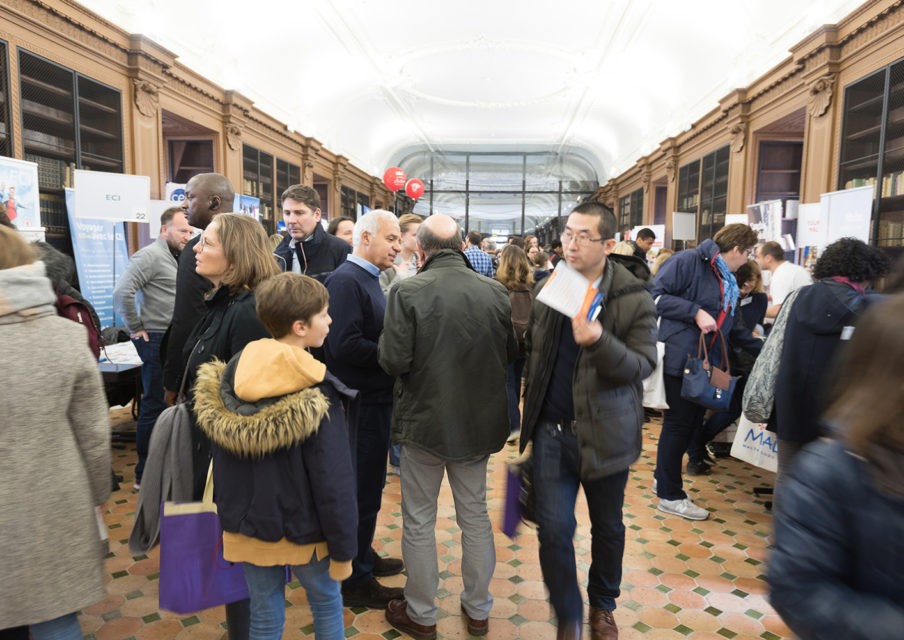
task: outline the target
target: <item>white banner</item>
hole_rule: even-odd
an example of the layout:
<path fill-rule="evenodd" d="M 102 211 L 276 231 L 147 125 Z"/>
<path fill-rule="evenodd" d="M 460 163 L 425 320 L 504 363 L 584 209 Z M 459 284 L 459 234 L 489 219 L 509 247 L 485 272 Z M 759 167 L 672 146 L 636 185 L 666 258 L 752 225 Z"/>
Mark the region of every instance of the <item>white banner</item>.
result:
<path fill-rule="evenodd" d="M 798 209 L 797 232 L 797 245 L 800 247 L 815 246 L 821 249 L 825 246 L 827 234 L 827 220 L 824 212 L 822 203 L 808 203 L 799 205 Z"/>
<path fill-rule="evenodd" d="M 855 237 L 866 243 L 870 242 L 869 233 L 875 187 L 870 185 L 863 187 L 821 194 L 819 203 L 825 208 L 828 225 L 826 243 L 828 244 L 845 237 Z"/>
<path fill-rule="evenodd" d="M 673 240 L 696 240 L 696 213 L 690 212 L 672 212 L 672 236 Z"/>
<path fill-rule="evenodd" d="M 75 217 L 112 221 L 149 222 L 150 177 L 94 171 L 75 170 Z"/>

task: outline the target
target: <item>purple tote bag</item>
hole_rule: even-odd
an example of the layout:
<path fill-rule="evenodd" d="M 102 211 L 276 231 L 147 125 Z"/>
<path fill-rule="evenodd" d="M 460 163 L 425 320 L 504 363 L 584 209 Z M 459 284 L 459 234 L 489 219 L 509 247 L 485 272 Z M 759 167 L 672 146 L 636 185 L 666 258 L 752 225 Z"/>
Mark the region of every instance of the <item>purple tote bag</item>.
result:
<path fill-rule="evenodd" d="M 212 466 L 203 500 L 199 502 L 182 503 L 164 502 L 160 532 L 160 547 L 159 607 L 176 613 L 191 613 L 248 598 L 248 592 L 241 563 L 229 563 L 223 557 L 222 531 L 213 499 Z"/>

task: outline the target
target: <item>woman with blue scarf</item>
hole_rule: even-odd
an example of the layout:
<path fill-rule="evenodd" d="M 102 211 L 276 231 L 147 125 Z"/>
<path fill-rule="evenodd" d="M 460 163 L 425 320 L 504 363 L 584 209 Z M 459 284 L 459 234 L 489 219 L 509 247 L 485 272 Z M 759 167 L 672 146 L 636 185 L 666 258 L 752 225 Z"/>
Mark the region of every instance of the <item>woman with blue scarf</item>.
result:
<path fill-rule="evenodd" d="M 756 355 L 763 344 L 741 324 L 735 325 L 734 318 L 740 292 L 733 273 L 747 261 L 749 252 L 757 243 L 756 233 L 746 224 L 731 224 L 724 227 L 710 240 L 703 241 L 698 247 L 680 252 L 664 263 L 655 280 L 652 292 L 660 319 L 659 340 L 665 344 L 663 367 L 668 409 L 664 411 L 662 429 L 658 446 L 654 486 L 659 499 L 658 510 L 693 520 L 705 520 L 709 515 L 708 511 L 692 502 L 682 488 L 682 458 L 696 430 L 703 424 L 706 408 L 681 397 L 683 371 L 688 355 L 696 356 L 700 333 L 709 334 L 706 339 L 711 363 L 719 366 L 728 355 L 723 353 L 716 331 L 721 330 L 731 348 L 737 347 Z"/>

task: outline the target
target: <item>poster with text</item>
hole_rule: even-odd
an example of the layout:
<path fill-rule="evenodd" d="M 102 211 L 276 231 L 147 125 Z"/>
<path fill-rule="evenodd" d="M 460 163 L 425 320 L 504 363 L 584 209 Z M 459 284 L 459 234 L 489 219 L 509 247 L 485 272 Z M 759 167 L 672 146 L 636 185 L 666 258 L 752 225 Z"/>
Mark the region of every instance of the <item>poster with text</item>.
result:
<path fill-rule="evenodd" d="M 13 224 L 19 229 L 41 229 L 38 175 L 38 168 L 36 163 L 23 161 L 5 157 L 0 157 L 0 211 L 5 211 Z"/>
<path fill-rule="evenodd" d="M 66 188 L 66 203 L 74 256 L 82 295 L 89 300 L 94 307 L 100 319 L 102 327 L 119 326 L 123 323 L 114 310 L 113 299 L 113 290 L 119 277 L 127 265 L 129 258 L 126 242 L 123 223 L 102 219 L 95 219 L 76 215 L 76 201 L 75 190 Z"/>
<path fill-rule="evenodd" d="M 753 204 L 747 206 L 748 216 L 748 224 L 757 234 L 759 244 L 771 241 L 781 241 L 782 233 L 782 200 L 772 200 Z"/>

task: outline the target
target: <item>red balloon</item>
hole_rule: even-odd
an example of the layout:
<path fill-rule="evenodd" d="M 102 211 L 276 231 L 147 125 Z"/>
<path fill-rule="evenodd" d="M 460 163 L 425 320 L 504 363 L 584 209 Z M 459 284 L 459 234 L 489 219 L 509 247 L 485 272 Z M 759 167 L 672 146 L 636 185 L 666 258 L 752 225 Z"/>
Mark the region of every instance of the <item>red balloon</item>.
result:
<path fill-rule="evenodd" d="M 405 185 L 405 193 L 411 198 L 415 200 L 419 199 L 423 195 L 425 188 L 424 182 L 416 178 L 411 178 Z"/>
<path fill-rule="evenodd" d="M 387 188 L 394 192 L 398 191 L 405 187 L 406 181 L 406 174 L 400 167 L 391 167 L 384 172 L 383 182 Z"/>

